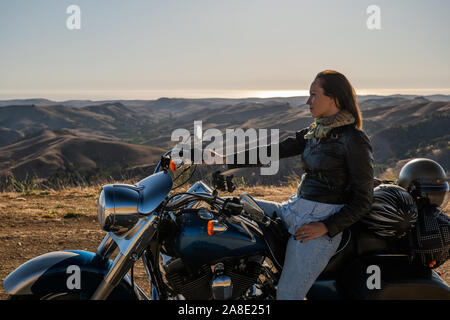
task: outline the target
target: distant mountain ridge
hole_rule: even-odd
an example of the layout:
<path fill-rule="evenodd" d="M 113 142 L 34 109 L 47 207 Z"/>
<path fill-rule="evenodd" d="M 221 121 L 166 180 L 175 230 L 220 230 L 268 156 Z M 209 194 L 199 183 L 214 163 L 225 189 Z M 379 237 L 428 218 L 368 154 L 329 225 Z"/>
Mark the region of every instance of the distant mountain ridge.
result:
<path fill-rule="evenodd" d="M 42 106 L 59 105 L 64 105 L 69 107 L 78 108 L 95 105 L 119 102 L 127 106 L 132 106 L 141 107 L 159 103 L 165 106 L 167 102 L 180 101 L 202 104 L 206 103 L 214 105 L 233 104 L 241 102 L 258 102 L 262 103 L 269 102 L 275 102 L 295 104 L 302 104 L 306 102 L 308 96 L 297 96 L 292 97 L 248 98 L 167 98 L 163 97 L 158 99 L 150 100 L 123 100 L 119 99 L 107 100 L 72 100 L 58 101 L 42 98 L 16 99 L 0 100 L 0 107 L 15 105 L 38 105 Z M 392 95 L 357 95 L 358 102 L 366 104 L 369 99 L 373 106 L 377 104 L 384 99 L 403 101 L 409 101 L 413 99 L 423 97 L 430 101 L 450 101 L 450 95 L 437 94 L 431 95 L 415 95 L 396 94 Z"/>

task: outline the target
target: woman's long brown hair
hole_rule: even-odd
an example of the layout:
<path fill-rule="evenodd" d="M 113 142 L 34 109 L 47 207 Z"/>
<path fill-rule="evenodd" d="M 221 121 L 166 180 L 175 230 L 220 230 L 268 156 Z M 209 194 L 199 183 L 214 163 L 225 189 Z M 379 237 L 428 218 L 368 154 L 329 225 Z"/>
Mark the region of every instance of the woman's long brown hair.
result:
<path fill-rule="evenodd" d="M 323 90 L 325 95 L 334 99 L 337 107 L 342 110 L 346 110 L 352 114 L 355 119 L 355 125 L 358 129 L 362 129 L 362 118 L 361 114 L 356 97 L 355 91 L 353 87 L 348 80 L 344 75 L 336 71 L 332 70 L 326 70 L 317 74 L 316 79 L 318 79 Z"/>

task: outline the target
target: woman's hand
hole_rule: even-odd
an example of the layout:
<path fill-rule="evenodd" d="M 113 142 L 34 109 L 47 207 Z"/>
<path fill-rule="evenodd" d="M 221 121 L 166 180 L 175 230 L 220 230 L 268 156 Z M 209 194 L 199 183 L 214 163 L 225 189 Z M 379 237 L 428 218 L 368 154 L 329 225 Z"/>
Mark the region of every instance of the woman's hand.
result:
<path fill-rule="evenodd" d="M 312 223 L 304 225 L 297 230 L 294 236 L 295 241 L 296 240 L 301 240 L 301 242 L 305 242 L 314 239 L 319 238 L 326 234 L 328 230 L 325 224 L 321 222 L 312 222 Z"/>

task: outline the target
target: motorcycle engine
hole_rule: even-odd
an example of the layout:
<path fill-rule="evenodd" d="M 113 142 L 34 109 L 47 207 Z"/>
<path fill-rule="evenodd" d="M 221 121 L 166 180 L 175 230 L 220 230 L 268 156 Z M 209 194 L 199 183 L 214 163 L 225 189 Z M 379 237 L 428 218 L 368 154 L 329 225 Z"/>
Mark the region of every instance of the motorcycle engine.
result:
<path fill-rule="evenodd" d="M 258 256 L 240 259 L 224 261 L 213 265 L 197 265 L 184 262 L 181 258 L 170 258 L 167 262 L 167 255 L 165 261 L 160 266 L 163 278 L 174 293 L 183 295 L 186 300 L 231 299 L 237 299 L 245 295 L 248 290 L 256 283 L 261 270 L 264 257 Z"/>

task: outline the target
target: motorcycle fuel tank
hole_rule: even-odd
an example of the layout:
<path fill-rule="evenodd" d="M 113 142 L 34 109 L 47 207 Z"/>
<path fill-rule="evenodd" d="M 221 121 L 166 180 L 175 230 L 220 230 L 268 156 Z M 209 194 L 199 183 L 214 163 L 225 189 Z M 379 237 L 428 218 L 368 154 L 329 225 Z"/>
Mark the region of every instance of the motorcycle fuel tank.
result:
<path fill-rule="evenodd" d="M 208 231 L 208 223 L 214 215 L 206 213 L 201 210 L 190 210 L 177 218 L 177 223 L 179 230 L 175 239 L 175 249 L 178 256 L 188 262 L 201 264 L 206 263 L 212 264 L 225 259 L 233 259 L 263 253 L 265 249 L 265 243 L 263 238 L 256 232 L 250 228 L 244 228 L 238 223 L 234 223 L 224 220 L 218 222 L 221 231 L 209 236 Z"/>

